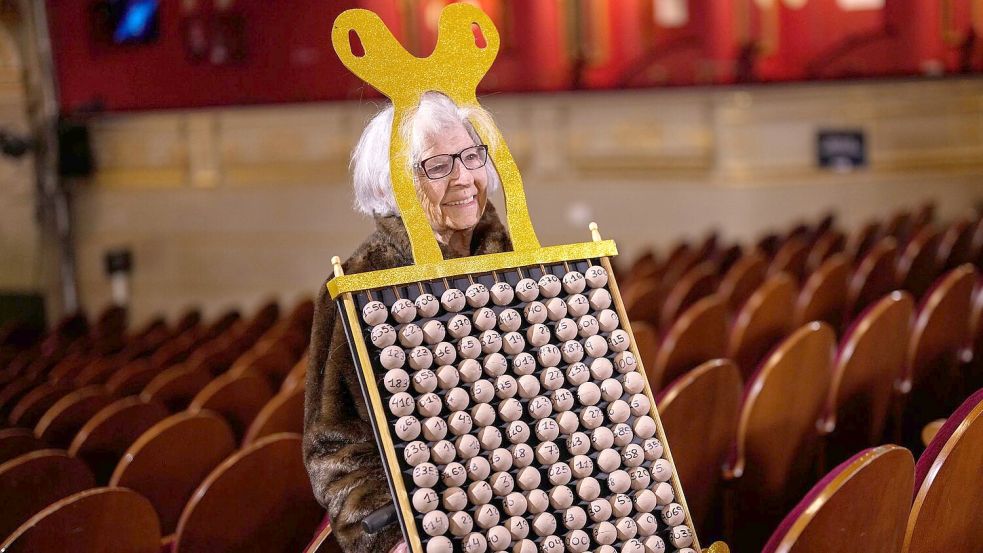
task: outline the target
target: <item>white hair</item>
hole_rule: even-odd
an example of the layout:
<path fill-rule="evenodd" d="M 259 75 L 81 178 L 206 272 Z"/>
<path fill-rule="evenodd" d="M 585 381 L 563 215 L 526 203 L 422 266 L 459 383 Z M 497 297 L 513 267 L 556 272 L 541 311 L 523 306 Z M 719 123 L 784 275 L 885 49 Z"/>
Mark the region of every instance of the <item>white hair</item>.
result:
<path fill-rule="evenodd" d="M 366 126 L 352 154 L 351 163 L 355 196 L 355 208 L 361 213 L 372 216 L 385 216 L 398 214 L 399 210 L 393 194 L 390 167 L 390 146 L 394 112 L 394 107 L 390 104 L 372 118 Z M 463 125 L 476 144 L 482 143 L 479 133 L 493 142 L 497 135 L 492 117 L 487 111 L 478 106 L 458 106 L 444 94 L 433 92 L 423 94 L 419 105 L 406 116 L 399 130 L 405 144 L 409 146 L 406 167 L 414 177 L 414 184 L 418 185 L 413 167 L 434 137 L 447 128 L 458 124 Z M 489 155 L 489 161 L 485 165 L 488 193 L 497 190 L 500 180 Z M 495 151 L 497 143 L 487 143 L 490 152 Z"/>

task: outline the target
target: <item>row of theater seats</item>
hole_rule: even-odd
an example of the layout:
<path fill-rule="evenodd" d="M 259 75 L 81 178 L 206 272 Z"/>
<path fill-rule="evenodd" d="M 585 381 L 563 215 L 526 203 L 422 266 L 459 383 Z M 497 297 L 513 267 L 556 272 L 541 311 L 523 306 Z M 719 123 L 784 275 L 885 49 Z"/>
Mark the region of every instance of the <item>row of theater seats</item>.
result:
<path fill-rule="evenodd" d="M 302 459 L 303 387 L 313 304 L 305 300 L 283 317 L 273 302 L 245 321 L 234 311 L 205 326 L 193 311 L 170 327 L 160 319 L 135 332 L 126 332 L 125 311 L 111 308 L 90 327 L 83 317 L 68 318 L 30 346 L 23 339 L 5 340 L 0 373 L 0 477 L 0 551 L 299 551 L 313 538 L 325 513 L 315 501 Z M 322 552 L 337 547 L 323 535 Z"/>
<path fill-rule="evenodd" d="M 886 223 L 872 223 L 848 239 L 828 218 L 814 227 L 798 226 L 784 236 L 768 236 L 745 254 L 740 248 L 718 248 L 712 239 L 698 246 L 681 244 L 661 263 L 646 255 L 619 276 L 626 281 L 624 297 L 692 514 L 704 540 L 723 537 L 739 551 L 759 551 L 774 527 L 824 470 L 866 448 L 891 441 L 920 452 L 919 433 L 925 424 L 952 411 L 970 391 L 983 385 L 983 294 L 977 284 L 983 223 L 977 216 L 937 229 L 927 208 L 920 214 L 900 213 Z M 978 524 L 960 530 L 983 531 Z"/>

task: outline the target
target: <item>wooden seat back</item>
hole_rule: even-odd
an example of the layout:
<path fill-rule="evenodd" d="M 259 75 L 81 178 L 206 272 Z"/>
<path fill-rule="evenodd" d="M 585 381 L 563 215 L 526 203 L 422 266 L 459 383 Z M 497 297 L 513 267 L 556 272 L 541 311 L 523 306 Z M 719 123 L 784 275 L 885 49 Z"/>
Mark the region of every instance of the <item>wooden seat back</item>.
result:
<path fill-rule="evenodd" d="M 735 361 L 745 377 L 749 376 L 755 369 L 761 359 L 774 345 L 787 336 L 793 326 L 793 313 L 797 292 L 796 286 L 792 278 L 781 273 L 771 277 L 756 290 L 738 312 L 730 330 L 726 357 Z"/>
<path fill-rule="evenodd" d="M 34 515 L 55 501 L 94 486 L 95 481 L 91 472 L 81 460 L 73 458 L 61 450 L 43 449 L 24 454 L 0 465 L 0 517 L 0 536 L 6 537 Z"/>
<path fill-rule="evenodd" d="M 284 391 L 304 386 L 306 381 L 306 375 L 308 363 L 309 363 L 308 357 L 305 353 L 292 368 L 283 381 L 280 390 Z"/>
<path fill-rule="evenodd" d="M 975 226 L 965 219 L 952 223 L 943 233 L 938 250 L 938 259 L 942 270 L 951 270 L 963 264 L 972 262 L 972 244 Z"/>
<path fill-rule="evenodd" d="M 46 445 L 34 435 L 33 430 L 24 428 L 6 428 L 0 430 L 0 463 L 3 463 L 26 453 L 41 449 L 45 449 Z"/>
<path fill-rule="evenodd" d="M 225 418 L 237 439 L 241 440 L 245 434 L 246 430 L 266 403 L 274 396 L 265 378 L 254 373 L 238 374 L 226 373 L 214 379 L 197 394 L 189 406 L 188 411 L 192 413 L 207 410 L 220 414 Z"/>
<path fill-rule="evenodd" d="M 72 391 L 74 389 L 63 384 L 43 382 L 32 389 L 19 399 L 10 412 L 8 420 L 13 427 L 33 428 L 48 409 L 56 402 Z"/>
<path fill-rule="evenodd" d="M 850 278 L 850 292 L 847 310 L 847 316 L 854 316 L 871 304 L 897 288 L 897 275 L 896 271 L 897 257 L 897 245 L 893 238 L 888 237 L 879 241 L 871 247 L 869 252 L 860 260 Z"/>
<path fill-rule="evenodd" d="M 653 280 L 645 280 L 634 283 L 626 292 L 623 299 L 626 313 L 631 321 L 644 321 L 654 325 L 658 325 L 661 308 L 665 295 L 665 291 L 661 281 Z"/>
<path fill-rule="evenodd" d="M 141 359 L 129 363 L 125 365 L 117 371 L 106 381 L 105 386 L 110 393 L 118 397 L 123 397 L 139 394 L 146 385 L 158 374 L 158 370 L 149 362 Z"/>
<path fill-rule="evenodd" d="M 793 323 L 799 326 L 815 320 L 826 322 L 835 330 L 840 330 L 843 325 L 843 321 L 848 299 L 850 264 L 846 256 L 838 253 L 832 255 L 807 278 L 797 298 Z"/>
<path fill-rule="evenodd" d="M 100 410 L 113 401 L 113 397 L 103 388 L 99 386 L 93 386 L 72 391 L 54 403 L 41 417 L 35 427 L 35 433 L 38 438 L 53 446 L 67 448 L 76 434 L 88 420 Z"/>
<path fill-rule="evenodd" d="M 717 294 L 698 301 L 683 313 L 668 330 L 663 339 L 653 365 L 644 365 L 648 370 L 648 376 L 652 390 L 659 390 L 689 370 L 704 362 L 725 356 L 727 349 L 727 307 L 723 298 Z"/>
<path fill-rule="evenodd" d="M 739 310 L 756 289 L 764 283 L 768 265 L 767 260 L 758 252 L 751 252 L 737 260 L 724 275 L 718 288 L 717 292 L 724 300 L 731 312 Z"/>
<path fill-rule="evenodd" d="M 835 254 L 843 252 L 846 246 L 846 239 L 844 234 L 835 230 L 829 230 L 820 235 L 813 244 L 808 256 L 806 263 L 806 270 L 809 275 L 815 271 L 830 257 Z M 849 262 L 849 257 L 845 255 Z"/>
<path fill-rule="evenodd" d="M 176 365 L 164 370 L 155 376 L 141 391 L 140 396 L 144 401 L 156 401 L 162 403 L 172 412 L 176 412 L 186 409 L 196 395 L 211 381 L 212 377 L 210 373 L 193 369 L 183 365 Z"/>
<path fill-rule="evenodd" d="M 940 274 L 942 265 L 938 258 L 938 250 L 942 234 L 932 227 L 926 227 L 913 236 L 906 246 L 898 259 L 897 278 L 900 287 L 910 293 L 916 298 L 921 298 Z"/>
<path fill-rule="evenodd" d="M 105 485 L 125 452 L 142 434 L 170 414 L 162 404 L 155 402 L 144 402 L 138 397 L 132 396 L 114 402 L 106 406 L 89 419 L 76 435 L 68 449 L 69 454 L 85 461 L 95 475 L 97 483 Z"/>
<path fill-rule="evenodd" d="M 774 257 L 769 265 L 767 273 L 769 276 L 783 272 L 793 277 L 797 282 L 801 282 L 805 277 L 808 258 L 810 251 L 810 244 L 806 239 L 799 237 L 793 237 L 786 240 L 779 248 Z"/>
<path fill-rule="evenodd" d="M 243 441 L 243 448 L 266 436 L 279 433 L 303 434 L 305 392 L 303 388 L 294 388 L 294 389 L 278 393 L 262 408 L 248 428 Z"/>
<path fill-rule="evenodd" d="M 662 329 L 668 328 L 678 317 L 682 313 L 694 303 L 700 299 L 713 294 L 717 287 L 719 278 L 717 274 L 715 262 L 705 261 L 691 268 L 679 279 L 666 296 L 661 309 L 659 323 Z"/>

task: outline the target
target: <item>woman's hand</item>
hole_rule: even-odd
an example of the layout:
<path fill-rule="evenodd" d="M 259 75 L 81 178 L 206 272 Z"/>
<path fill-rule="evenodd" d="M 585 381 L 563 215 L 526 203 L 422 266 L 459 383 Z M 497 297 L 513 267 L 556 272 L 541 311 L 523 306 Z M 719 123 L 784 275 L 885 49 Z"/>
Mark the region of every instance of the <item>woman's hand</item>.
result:
<path fill-rule="evenodd" d="M 392 548 L 389 553 L 410 553 L 407 544 L 405 542 L 401 542 Z"/>

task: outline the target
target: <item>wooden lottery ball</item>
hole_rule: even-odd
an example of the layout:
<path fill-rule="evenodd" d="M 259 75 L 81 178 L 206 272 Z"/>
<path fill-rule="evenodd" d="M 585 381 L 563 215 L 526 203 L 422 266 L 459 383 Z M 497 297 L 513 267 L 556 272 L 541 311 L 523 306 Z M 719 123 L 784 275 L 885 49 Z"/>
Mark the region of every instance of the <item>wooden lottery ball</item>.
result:
<path fill-rule="evenodd" d="M 537 553 L 538 549 L 533 541 L 526 539 L 522 539 L 516 543 L 512 550 L 512 553 Z"/>
<path fill-rule="evenodd" d="M 523 376 L 524 375 L 530 375 L 536 370 L 536 362 L 534 357 L 529 353 L 525 352 L 521 352 L 515 356 L 512 361 L 513 372 L 517 375 Z"/>
<path fill-rule="evenodd" d="M 587 285 L 593 288 L 601 288 L 607 285 L 608 279 L 608 273 L 604 267 L 597 265 L 592 265 L 584 273 Z"/>
<path fill-rule="evenodd" d="M 528 399 L 536 397 L 539 393 L 541 388 L 539 381 L 535 376 L 527 374 L 521 376 L 517 379 L 518 391 L 519 396 L 524 399 Z"/>
<path fill-rule="evenodd" d="M 578 328 L 578 335 L 583 338 L 587 338 L 594 335 L 598 334 L 599 330 L 599 324 L 596 318 L 592 315 L 587 314 L 580 317 L 576 320 Z M 609 342 L 609 348 L 610 346 L 610 340 Z"/>
<path fill-rule="evenodd" d="M 609 359 L 603 357 L 601 358 L 597 358 L 592 361 L 590 365 L 591 376 L 596 380 L 604 380 L 610 377 L 614 371 L 614 366 Z"/>
<path fill-rule="evenodd" d="M 586 282 L 583 274 L 578 271 L 574 270 L 566 273 L 562 279 L 562 286 L 564 291 L 568 294 L 578 294 L 586 289 Z"/>
<path fill-rule="evenodd" d="M 415 403 L 411 395 L 405 392 L 399 392 L 390 397 L 389 402 L 389 408 L 391 413 L 396 416 L 401 416 L 410 415 L 413 411 L 415 407 Z"/>
<path fill-rule="evenodd" d="M 577 482 L 576 487 L 578 497 L 585 501 L 595 501 L 600 495 L 600 484 L 594 477 L 586 477 L 581 479 Z"/>
<path fill-rule="evenodd" d="M 609 349 L 615 352 L 622 352 L 628 349 L 630 345 L 629 337 L 626 331 L 622 329 L 616 329 L 609 334 L 608 341 Z"/>
<path fill-rule="evenodd" d="M 494 408 L 490 405 L 486 403 L 482 403 L 472 407 L 471 412 L 472 418 L 477 426 L 490 426 L 495 420 L 496 413 Z"/>
<path fill-rule="evenodd" d="M 544 367 L 555 367 L 561 359 L 561 353 L 559 348 L 552 344 L 547 344 L 538 349 L 537 357 L 540 365 Z"/>
<path fill-rule="evenodd" d="M 588 514 L 593 522 L 602 522 L 610 519 L 612 512 L 611 505 L 607 499 L 595 499 L 590 501 L 587 510 Z"/>
<path fill-rule="evenodd" d="M 474 457 L 466 462 L 466 470 L 469 478 L 473 481 L 481 481 L 487 479 L 490 472 L 490 463 L 484 457 Z"/>
<path fill-rule="evenodd" d="M 381 301 L 370 301 L 362 308 L 362 318 L 365 323 L 371 326 L 376 326 L 386 321 L 388 317 L 388 311 L 385 306 Z"/>
<path fill-rule="evenodd" d="M 438 312 L 440 305 L 438 300 L 433 294 L 425 293 L 417 297 L 414 303 L 418 316 L 422 318 L 427 318 L 434 317 Z"/>
<path fill-rule="evenodd" d="M 587 295 L 591 308 L 596 311 L 600 311 L 609 308 L 612 304 L 612 298 L 610 294 L 606 289 L 600 288 L 589 291 Z"/>
<path fill-rule="evenodd" d="M 550 505 L 557 510 L 562 510 L 571 506 L 575 498 L 574 493 L 569 487 L 560 485 L 552 488 L 549 493 Z"/>
<path fill-rule="evenodd" d="M 528 402 L 528 406 L 527 407 L 529 415 L 534 419 L 539 420 L 549 416 L 552 412 L 552 404 L 549 399 L 544 396 L 536 396 Z"/>
<path fill-rule="evenodd" d="M 370 333 L 370 339 L 375 346 L 381 349 L 394 344 L 397 337 L 395 328 L 389 324 L 383 323 L 373 327 Z"/>
<path fill-rule="evenodd" d="M 463 541 L 463 550 L 467 553 L 484 553 L 487 549 L 487 540 L 481 533 L 473 532 L 467 535 Z"/>
<path fill-rule="evenodd" d="M 615 525 L 617 530 L 619 540 L 629 540 L 633 538 L 637 535 L 637 525 L 633 519 L 627 516 L 621 517 L 623 518 L 618 519 Z"/>
<path fill-rule="evenodd" d="M 656 437 L 643 440 L 642 444 L 643 450 L 645 453 L 645 459 L 648 461 L 653 461 L 663 456 L 664 449 L 660 441 Z"/>
<path fill-rule="evenodd" d="M 640 438 L 645 439 L 650 438 L 655 434 L 656 426 L 654 419 L 647 415 L 637 417 L 633 424 L 634 433 Z"/>
<path fill-rule="evenodd" d="M 598 312 L 597 319 L 600 327 L 602 331 L 607 332 L 615 331 L 619 327 L 620 321 L 617 314 L 612 309 L 605 309 Z"/>
<path fill-rule="evenodd" d="M 489 289 L 491 300 L 495 305 L 502 306 L 510 304 L 513 300 L 515 296 L 515 291 L 509 283 L 504 281 L 498 281 Z"/>
<path fill-rule="evenodd" d="M 480 283 L 473 283 L 465 291 L 466 300 L 469 306 L 473 308 L 481 307 L 487 304 L 490 298 L 489 292 L 486 286 Z"/>
<path fill-rule="evenodd" d="M 537 421 L 535 428 L 535 433 L 538 439 L 546 443 L 556 439 L 559 434 L 559 425 L 552 419 L 548 418 L 544 418 Z"/>
<path fill-rule="evenodd" d="M 529 302 L 535 300 L 539 295 L 539 289 L 536 281 L 530 278 L 523 278 L 515 285 L 515 295 L 523 302 Z"/>
<path fill-rule="evenodd" d="M 453 388 L 446 393 L 445 398 L 446 405 L 450 411 L 462 411 L 466 409 L 470 403 L 470 398 L 468 392 L 462 388 Z"/>
<path fill-rule="evenodd" d="M 555 535 L 549 535 L 544 538 L 540 547 L 542 553 L 563 553 L 564 549 L 564 543 L 562 539 Z"/>
<path fill-rule="evenodd" d="M 589 301 L 586 296 L 576 293 L 566 298 L 567 311 L 570 316 L 575 318 L 586 314 L 590 309 Z"/>
<path fill-rule="evenodd" d="M 697 553 L 695 550 L 689 547 L 684 547 L 686 548 L 679 549 L 677 553 Z"/>
<path fill-rule="evenodd" d="M 398 419 L 395 424 L 395 430 L 396 434 L 401 440 L 408 441 L 416 439 L 420 435 L 421 427 L 419 420 L 415 417 L 410 415 L 406 415 Z"/>
<path fill-rule="evenodd" d="M 600 408 L 596 406 L 590 406 L 582 409 L 580 416 L 580 425 L 589 430 L 594 429 L 603 424 L 604 420 L 604 415 Z"/>
<path fill-rule="evenodd" d="M 544 303 L 547 311 L 547 318 L 552 321 L 557 321 L 567 316 L 568 310 L 566 302 L 560 298 L 551 298 Z"/>
<path fill-rule="evenodd" d="M 545 325 L 541 323 L 537 323 L 528 327 L 526 331 L 526 341 L 533 347 L 540 347 L 550 342 L 551 334 L 549 328 Z"/>
<path fill-rule="evenodd" d="M 505 551 L 511 544 L 512 539 L 508 530 L 502 526 L 495 526 L 487 530 L 487 538 L 489 546 L 492 551 Z"/>
<path fill-rule="evenodd" d="M 575 455 L 571 460 L 569 464 L 574 478 L 581 479 L 590 476 L 593 472 L 594 467 L 593 462 L 587 455 Z"/>
<path fill-rule="evenodd" d="M 532 447 L 525 443 L 521 444 L 516 444 L 510 447 L 509 450 L 512 455 L 514 467 L 523 468 L 528 466 L 534 461 L 534 453 Z"/>
<path fill-rule="evenodd" d="M 572 473 L 569 466 L 563 462 L 555 462 L 549 467 L 547 476 L 550 483 L 556 486 L 561 486 L 569 483 L 572 477 Z"/>
<path fill-rule="evenodd" d="M 637 371 L 637 362 L 634 356 L 634 354 L 629 351 L 622 351 L 615 356 L 614 361 L 614 365 L 618 372 L 621 374 L 629 373 Z"/>
<path fill-rule="evenodd" d="M 477 455 L 480 450 L 480 444 L 475 436 L 471 435 L 464 435 L 458 437 L 455 442 L 455 446 L 457 453 L 460 458 L 465 460 L 470 459 Z"/>
<path fill-rule="evenodd" d="M 560 369 L 554 366 L 551 366 L 542 371 L 540 375 L 540 382 L 545 389 L 551 391 L 559 389 L 563 384 L 565 380 L 563 373 Z"/>
<path fill-rule="evenodd" d="M 527 466 L 518 471 L 516 478 L 516 481 L 520 489 L 527 491 L 538 488 L 541 482 L 541 476 L 538 470 L 531 466 Z"/>
<path fill-rule="evenodd" d="M 651 513 L 640 513 L 635 516 L 634 520 L 636 524 L 639 536 L 646 537 L 655 533 L 658 529 L 658 521 L 655 515 Z"/>
<path fill-rule="evenodd" d="M 621 400 L 615 400 L 608 404 L 606 411 L 607 417 L 611 422 L 620 423 L 627 421 L 631 413 L 628 403 Z"/>
<path fill-rule="evenodd" d="M 553 406 L 553 410 L 557 412 L 568 411 L 574 406 L 574 396 L 572 392 L 564 388 L 556 389 L 549 395 Z"/>
<path fill-rule="evenodd" d="M 434 463 L 444 465 L 453 461 L 456 451 L 454 445 L 450 442 L 446 440 L 437 441 L 431 449 L 431 457 Z"/>
<path fill-rule="evenodd" d="M 567 550 L 573 553 L 583 553 L 590 547 L 590 539 L 587 533 L 582 530 L 578 529 L 567 534 L 564 543 L 566 544 Z"/>
<path fill-rule="evenodd" d="M 553 441 L 544 441 L 537 445 L 535 449 L 536 460 L 541 464 L 546 465 L 551 465 L 558 462 L 560 452 L 559 448 Z"/>
<path fill-rule="evenodd" d="M 529 440 L 530 432 L 528 425 L 523 421 L 519 420 L 520 421 L 514 421 L 508 424 L 506 428 L 506 435 L 510 442 L 514 443 L 525 443 Z"/>
<path fill-rule="evenodd" d="M 398 346 L 392 345 L 383 349 L 380 354 L 380 361 L 384 368 L 389 369 L 397 369 L 404 366 L 406 359 L 405 352 Z"/>
<path fill-rule="evenodd" d="M 596 359 L 603 357 L 607 354 L 608 350 L 607 342 L 601 335 L 596 335 L 588 337 L 584 342 L 584 349 L 589 356 Z"/>
<path fill-rule="evenodd" d="M 693 536 L 691 530 L 686 525 L 680 525 L 673 528 L 670 535 L 670 540 L 675 547 L 680 548 L 685 548 L 692 544 L 693 540 Z"/>
<path fill-rule="evenodd" d="M 543 512 L 549 507 L 549 497 L 547 493 L 537 487 L 536 489 L 532 489 L 525 492 L 525 496 L 527 501 L 527 509 L 530 514 L 537 514 Z"/>
<path fill-rule="evenodd" d="M 473 383 L 481 377 L 482 371 L 481 365 L 475 359 L 463 359 L 458 365 L 458 370 L 461 380 L 466 383 Z"/>
<path fill-rule="evenodd" d="M 533 517 L 531 526 L 536 535 L 541 536 L 547 536 L 552 534 L 555 532 L 557 525 L 555 517 L 550 513 L 546 512 L 542 512 Z"/>
<path fill-rule="evenodd" d="M 682 506 L 677 503 L 671 503 L 663 508 L 661 515 L 663 521 L 670 526 L 675 526 L 681 524 L 685 519 L 685 512 Z"/>
<path fill-rule="evenodd" d="M 659 482 L 653 488 L 653 494 L 655 495 L 658 505 L 667 505 L 673 502 L 675 498 L 674 490 L 668 482 Z"/>
<path fill-rule="evenodd" d="M 558 414 L 555 419 L 562 435 L 569 435 L 575 432 L 579 429 L 579 421 L 577 415 L 571 411 L 565 411 Z"/>
<path fill-rule="evenodd" d="M 557 276 L 547 273 L 540 278 L 537 283 L 538 285 L 540 296 L 547 298 L 552 298 L 556 296 L 560 293 L 562 285 L 560 280 Z"/>
<path fill-rule="evenodd" d="M 467 512 L 461 511 L 456 511 L 449 518 L 449 529 L 452 535 L 459 537 L 464 536 L 471 532 L 473 527 L 473 519 Z"/>
<path fill-rule="evenodd" d="M 463 336 L 458 342 L 458 352 L 463 359 L 475 359 L 481 354 L 481 342 L 475 336 Z"/>
<path fill-rule="evenodd" d="M 429 369 L 433 364 L 433 355 L 429 348 L 422 346 L 417 346 L 410 351 L 409 358 L 409 364 L 411 368 L 419 370 L 420 369 Z"/>
<path fill-rule="evenodd" d="M 417 315 L 416 307 L 409 299 L 398 299 L 393 304 L 390 310 L 394 320 L 400 323 L 408 323 L 414 320 Z"/>
<path fill-rule="evenodd" d="M 567 363 L 578 363 L 584 356 L 584 348 L 577 340 L 571 340 L 570 341 L 564 342 L 561 348 L 561 353 L 563 361 Z"/>
<path fill-rule="evenodd" d="M 602 399 L 609 402 L 617 400 L 622 396 L 624 391 L 621 383 L 617 380 L 613 378 L 609 378 L 604 380 L 600 386 L 601 396 Z"/>
<path fill-rule="evenodd" d="M 523 317 L 529 324 L 544 323 L 547 317 L 547 311 L 545 305 L 538 301 L 529 301 L 523 309 Z"/>
<path fill-rule="evenodd" d="M 446 326 L 447 330 L 453 338 L 457 338 L 459 339 L 470 334 L 472 330 L 472 324 L 469 318 L 463 315 L 459 314 L 451 317 Z"/>
<path fill-rule="evenodd" d="M 574 432 L 567 437 L 566 442 L 567 449 L 570 454 L 576 456 L 585 455 L 590 449 L 590 439 L 588 435 L 582 432 Z"/>
<path fill-rule="evenodd" d="M 577 397 L 579 404 L 587 406 L 595 405 L 600 401 L 601 393 L 599 386 L 593 382 L 586 382 L 577 387 Z"/>
<path fill-rule="evenodd" d="M 642 542 L 636 538 L 632 538 L 624 542 L 622 545 L 619 553 L 644 553 L 644 546 Z"/>
<path fill-rule="evenodd" d="M 526 497 L 522 493 L 513 491 L 506 496 L 503 502 L 503 508 L 508 515 L 513 516 L 520 516 L 526 513 L 527 507 Z M 516 536 L 520 538 L 525 536 Z"/>
<path fill-rule="evenodd" d="M 644 415 L 648 415 L 651 411 L 651 405 L 647 396 L 641 393 L 637 393 L 632 395 L 629 401 L 629 405 L 633 416 L 639 417 Z"/>
<path fill-rule="evenodd" d="M 592 532 L 594 540 L 599 544 L 604 545 L 612 545 L 617 539 L 617 530 L 615 526 L 609 522 L 605 521 L 602 521 L 595 526 Z"/>
<path fill-rule="evenodd" d="M 634 495 L 633 500 L 636 511 L 642 513 L 648 513 L 654 510 L 658 504 L 657 497 L 653 491 L 646 489 L 638 492 Z"/>
<path fill-rule="evenodd" d="M 408 444 L 403 451 L 404 459 L 411 467 L 429 461 L 430 457 L 430 450 L 426 444 L 420 441 L 413 441 Z"/>
<path fill-rule="evenodd" d="M 659 459 L 654 462 L 650 468 L 650 472 L 653 479 L 658 482 L 666 482 L 672 477 L 672 465 L 667 459 Z"/>
<path fill-rule="evenodd" d="M 593 430 L 590 435 L 591 444 L 596 451 L 602 451 L 612 447 L 614 440 L 613 432 L 608 428 L 603 426 Z"/>
<path fill-rule="evenodd" d="M 644 383 L 645 381 L 641 374 L 637 372 L 630 372 L 623 375 L 620 379 L 624 391 L 630 394 L 636 394 L 641 392 L 644 388 Z"/>
<path fill-rule="evenodd" d="M 609 472 L 607 480 L 607 485 L 610 492 L 618 494 L 624 493 L 630 489 L 630 478 L 627 472 L 621 469 L 620 469 Z"/>
<path fill-rule="evenodd" d="M 468 486 L 467 497 L 470 502 L 475 505 L 483 505 L 488 503 L 492 499 L 493 492 L 488 482 L 482 481 L 476 481 L 478 482 L 473 482 Z"/>
<path fill-rule="evenodd" d="M 602 545 L 594 550 L 594 553 L 619 553 L 616 549 L 610 545 Z"/>
<path fill-rule="evenodd" d="M 477 437 L 483 450 L 487 451 L 491 451 L 499 447 L 502 443 L 502 437 L 501 432 L 496 426 L 487 426 L 480 429 Z"/>
<path fill-rule="evenodd" d="M 429 344 L 436 344 L 442 341 L 446 336 L 446 326 L 439 320 L 433 319 L 424 323 L 422 329 L 424 341 Z"/>
<path fill-rule="evenodd" d="M 505 422 L 511 422 L 519 419 L 522 415 L 522 406 L 520 402 L 513 398 L 509 398 L 499 403 L 498 410 L 499 417 Z"/>
<path fill-rule="evenodd" d="M 562 519 L 564 527 L 570 530 L 577 530 L 581 529 L 586 525 L 587 515 L 583 508 L 576 506 L 572 506 L 564 511 L 562 515 Z"/>
<path fill-rule="evenodd" d="M 417 465 L 413 470 L 413 481 L 415 485 L 421 488 L 431 488 L 437 483 L 439 476 L 436 466 L 433 464 L 428 462 Z"/>
<path fill-rule="evenodd" d="M 496 396 L 500 399 L 506 399 L 513 398 L 518 391 L 518 385 L 516 379 L 510 375 L 504 374 L 497 377 L 495 381 L 495 390 Z M 519 405 L 519 413 L 521 416 L 521 405 Z"/>
<path fill-rule="evenodd" d="M 643 490 L 648 491 L 647 489 L 651 482 L 650 474 L 647 469 L 641 466 L 635 466 L 628 473 L 631 480 L 631 489 L 637 491 L 641 491 Z"/>
<path fill-rule="evenodd" d="M 453 550 L 453 546 L 450 540 L 444 536 L 438 536 L 430 539 L 427 543 L 427 553 L 451 553 Z"/>
<path fill-rule="evenodd" d="M 576 362 L 569 365 L 566 370 L 566 380 L 569 385 L 578 386 L 586 382 L 590 379 L 590 371 L 586 364 L 580 362 Z"/>
<path fill-rule="evenodd" d="M 618 469 L 621 465 L 621 458 L 617 451 L 609 448 L 610 449 L 605 449 L 598 454 L 597 461 L 597 465 L 603 472 L 610 473 Z"/>
<path fill-rule="evenodd" d="M 495 395 L 495 387 L 489 380 L 483 379 L 479 379 L 471 385 L 471 398 L 477 403 L 487 403 L 493 399 Z"/>
<path fill-rule="evenodd" d="M 491 308 L 483 307 L 476 310 L 475 311 L 472 317 L 472 325 L 480 331 L 487 331 L 495 328 L 497 324 L 498 318 L 494 311 Z"/>
<path fill-rule="evenodd" d="M 525 347 L 525 341 L 520 333 L 516 332 L 507 332 L 502 338 L 502 348 L 505 353 L 511 355 L 521 354 Z"/>
<path fill-rule="evenodd" d="M 410 380 L 408 373 L 404 370 L 397 368 L 387 371 L 383 380 L 384 387 L 391 393 L 405 392 L 409 388 Z"/>
<path fill-rule="evenodd" d="M 421 369 L 413 374 L 411 380 L 415 391 L 422 394 L 432 392 L 437 389 L 437 378 L 434 372 L 428 369 Z"/>
<path fill-rule="evenodd" d="M 507 471 L 512 467 L 513 461 L 511 453 L 506 448 L 498 448 L 493 451 L 491 458 L 491 467 L 496 471 Z"/>
<path fill-rule="evenodd" d="M 412 505 L 417 512 L 423 514 L 428 513 L 436 509 L 439 503 L 437 494 L 432 489 L 426 488 L 420 488 L 415 491 L 412 497 Z"/>
<path fill-rule="evenodd" d="M 441 473 L 441 480 L 444 485 L 450 487 L 457 487 L 461 485 L 466 481 L 467 475 L 466 469 L 461 463 L 455 462 L 448 462 Z"/>
<path fill-rule="evenodd" d="M 666 553 L 666 545 L 661 537 L 655 535 L 651 535 L 644 539 L 645 553 Z M 683 553 L 682 551 L 678 553 Z"/>
<path fill-rule="evenodd" d="M 554 332 L 558 340 L 563 341 L 574 339 L 578 333 L 576 322 L 572 319 L 568 318 L 563 318 L 556 322 L 554 326 Z"/>
<path fill-rule="evenodd" d="M 495 506 L 488 504 L 481 504 L 481 506 L 476 509 L 474 519 L 478 526 L 484 529 L 487 529 L 498 524 L 500 520 L 500 514 Z"/>
<path fill-rule="evenodd" d="M 619 518 L 627 516 L 631 513 L 632 507 L 631 499 L 626 494 L 616 494 L 608 498 L 611 505 L 612 514 L 615 518 Z"/>
<path fill-rule="evenodd" d="M 490 482 L 495 496 L 503 497 L 511 493 L 514 488 L 514 479 L 508 472 L 500 471 L 492 475 Z"/>
<path fill-rule="evenodd" d="M 434 372 L 437 378 L 438 388 L 445 390 L 450 390 L 456 387 L 460 382 L 460 376 L 456 368 L 450 364 L 446 364 L 440 367 Z M 453 347 L 447 344 L 451 351 L 454 351 Z M 437 350 L 442 346 L 438 345 L 434 350 Z"/>
<path fill-rule="evenodd" d="M 501 330 L 505 332 L 513 332 L 519 330 L 522 322 L 522 318 L 516 310 L 510 308 L 508 309 L 504 309 L 498 316 L 498 325 Z"/>
<path fill-rule="evenodd" d="M 454 346 L 448 342 L 441 342 L 433 346 L 434 363 L 443 368 L 445 366 L 453 371 L 452 365 L 456 359 L 456 350 Z M 457 376 L 456 373 L 454 383 L 448 386 L 442 382 L 438 382 L 442 389 L 450 388 L 457 385 Z"/>
<path fill-rule="evenodd" d="M 614 436 L 614 445 L 620 447 L 628 445 L 634 438 L 634 434 L 630 426 L 625 423 L 617 423 L 612 428 L 612 432 Z"/>

